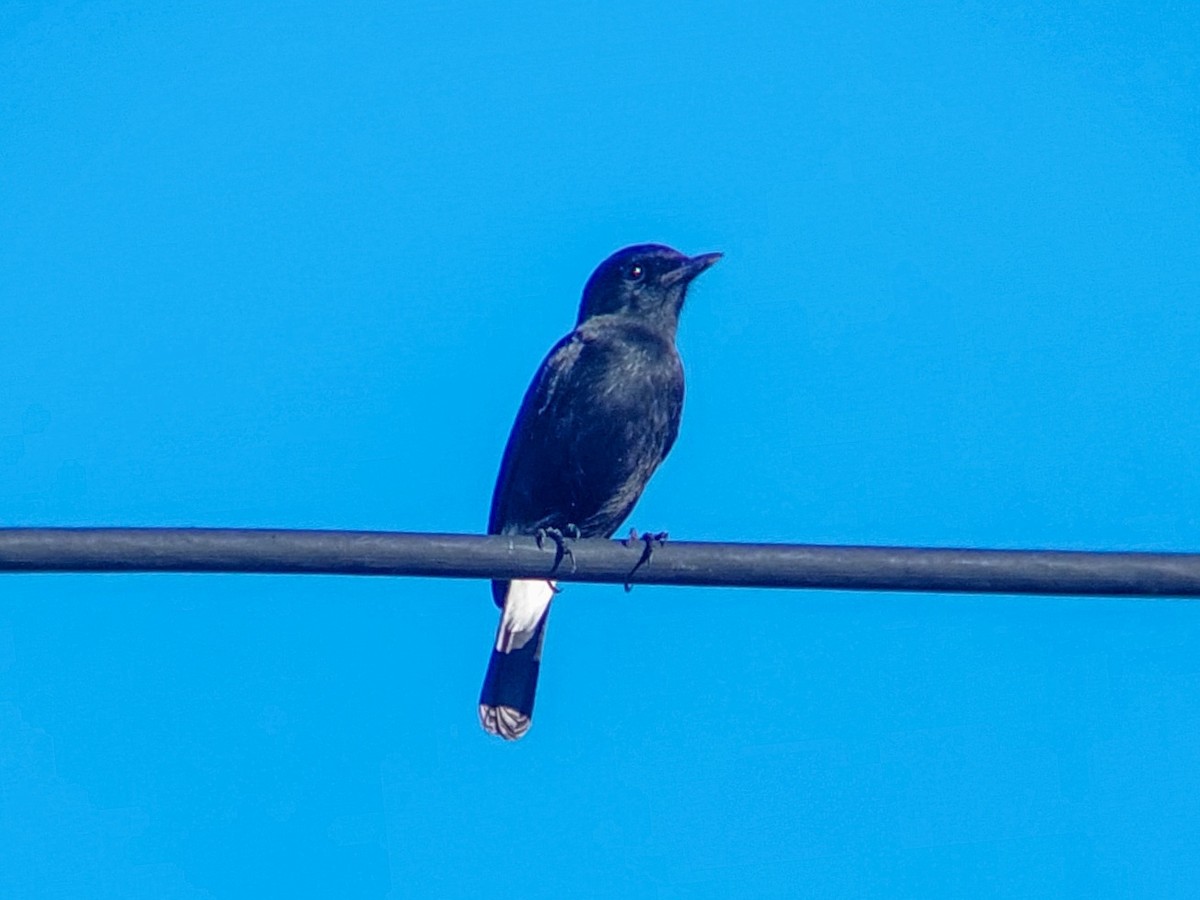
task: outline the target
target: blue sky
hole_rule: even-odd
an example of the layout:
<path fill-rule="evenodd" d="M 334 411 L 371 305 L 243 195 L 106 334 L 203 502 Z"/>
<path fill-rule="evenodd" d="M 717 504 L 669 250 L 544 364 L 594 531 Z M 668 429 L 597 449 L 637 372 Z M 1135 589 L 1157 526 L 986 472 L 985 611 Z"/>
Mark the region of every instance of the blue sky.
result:
<path fill-rule="evenodd" d="M 644 240 L 727 256 L 692 289 L 679 336 L 689 384 L 681 437 L 629 522 L 689 539 L 1194 550 L 1200 547 L 1200 316 L 1200 12 L 1190 3 L 668 4 L 393 4 L 233 4 L 5 3 L 0 15 L 0 524 L 325 527 L 480 532 L 504 441 L 528 379 L 549 346 L 572 325 L 583 280 L 612 249 Z M 1200 871 L 1194 836 L 1200 825 L 1200 608 L 1187 603 L 571 586 L 554 607 L 534 729 L 515 746 L 487 738 L 474 715 L 496 617 L 485 583 L 280 577 L 4 576 L 0 593 L 0 895 L 17 898 L 468 897 L 505 889 L 526 897 L 1191 896 Z"/>

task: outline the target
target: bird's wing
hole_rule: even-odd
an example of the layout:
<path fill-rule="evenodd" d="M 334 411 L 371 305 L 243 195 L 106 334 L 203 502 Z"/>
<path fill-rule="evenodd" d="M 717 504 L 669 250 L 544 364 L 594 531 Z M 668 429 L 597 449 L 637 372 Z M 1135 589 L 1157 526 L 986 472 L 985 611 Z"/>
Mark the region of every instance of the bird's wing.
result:
<path fill-rule="evenodd" d="M 514 524 L 514 517 L 509 513 L 513 498 L 511 490 L 514 472 L 523 468 L 531 445 L 539 437 L 537 421 L 547 410 L 563 382 L 569 380 L 573 368 L 583 353 L 585 338 L 577 331 L 573 331 L 558 342 L 547 355 L 526 392 L 505 448 L 493 496 L 487 533 L 498 535 Z"/>

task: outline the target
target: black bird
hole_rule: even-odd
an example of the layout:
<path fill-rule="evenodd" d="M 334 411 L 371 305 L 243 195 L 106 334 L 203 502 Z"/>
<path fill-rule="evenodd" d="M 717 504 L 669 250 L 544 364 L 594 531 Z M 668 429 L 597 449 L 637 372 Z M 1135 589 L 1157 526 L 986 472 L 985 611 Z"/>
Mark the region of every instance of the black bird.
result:
<path fill-rule="evenodd" d="M 678 320 L 689 283 L 722 256 L 716 252 L 690 257 L 663 245 L 645 244 L 623 248 L 601 263 L 585 285 L 575 329 L 553 347 L 528 388 L 507 443 L 493 496 L 488 528 L 489 534 L 547 534 L 562 542 L 563 536 L 610 537 L 626 517 L 677 437 L 684 392 L 684 375 L 675 343 Z M 556 585 L 548 580 L 493 581 L 493 598 L 503 611 L 479 701 L 479 718 L 485 730 L 510 740 L 523 736 L 530 726 L 547 616 Z"/>

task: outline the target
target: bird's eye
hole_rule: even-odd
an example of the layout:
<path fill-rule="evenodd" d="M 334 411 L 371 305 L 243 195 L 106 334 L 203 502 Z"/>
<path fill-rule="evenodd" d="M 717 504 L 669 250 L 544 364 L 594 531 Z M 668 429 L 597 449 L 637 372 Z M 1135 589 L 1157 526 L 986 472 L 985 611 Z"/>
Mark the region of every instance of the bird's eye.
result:
<path fill-rule="evenodd" d="M 642 280 L 645 273 L 644 267 L 638 264 L 633 264 L 628 270 L 628 279 L 635 282 Z"/>

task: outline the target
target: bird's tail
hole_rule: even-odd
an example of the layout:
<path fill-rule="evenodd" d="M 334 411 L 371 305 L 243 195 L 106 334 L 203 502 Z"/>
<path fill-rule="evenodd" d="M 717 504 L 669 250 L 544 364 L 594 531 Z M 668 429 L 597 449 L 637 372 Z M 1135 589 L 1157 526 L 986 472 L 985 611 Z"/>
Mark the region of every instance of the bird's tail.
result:
<path fill-rule="evenodd" d="M 510 583 L 479 701 L 479 717 L 484 730 L 508 740 L 514 740 L 523 736 L 530 727 L 547 617 L 555 589 L 553 582 L 542 580 L 515 580 Z"/>

